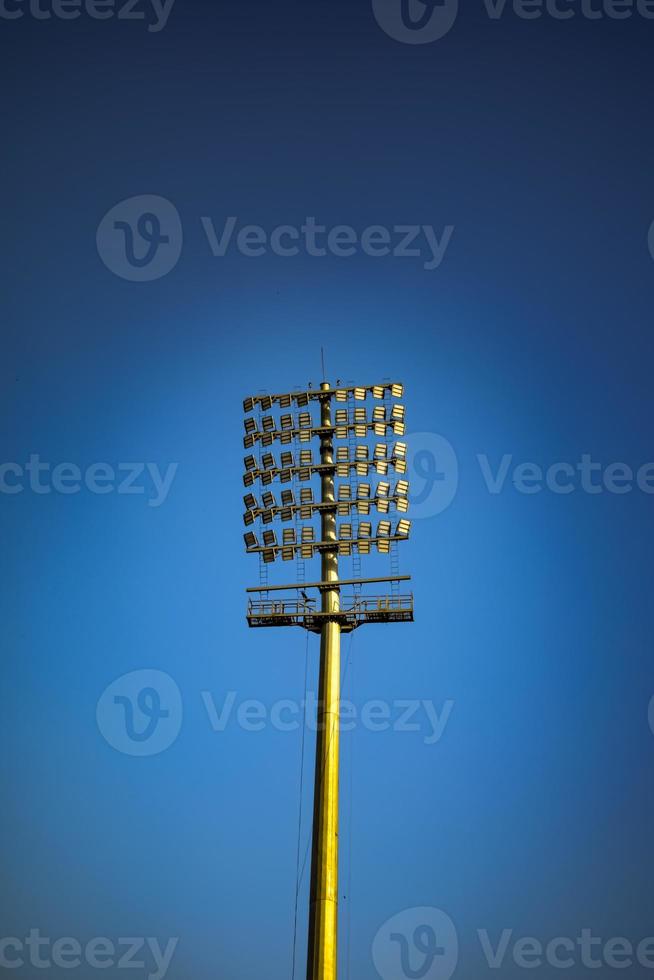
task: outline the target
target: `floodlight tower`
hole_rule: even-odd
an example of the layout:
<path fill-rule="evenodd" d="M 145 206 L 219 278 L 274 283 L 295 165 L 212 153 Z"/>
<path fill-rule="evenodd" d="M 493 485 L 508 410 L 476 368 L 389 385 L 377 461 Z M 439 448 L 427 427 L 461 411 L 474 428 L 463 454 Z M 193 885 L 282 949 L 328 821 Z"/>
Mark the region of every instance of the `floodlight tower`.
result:
<path fill-rule="evenodd" d="M 314 474 L 320 475 L 321 499 L 315 503 L 311 488 L 301 488 L 299 504 L 292 489 L 281 490 L 281 506 L 270 491 L 262 492 L 262 507 L 252 493 L 246 493 L 244 523 L 287 521 L 320 517 L 320 540 L 316 542 L 313 526 L 302 525 L 299 542 L 294 528 L 284 528 L 280 545 L 274 530 L 264 530 L 262 546 L 252 530 L 244 534 L 247 552 L 258 553 L 266 566 L 281 553 L 282 559 L 322 557 L 320 581 L 287 585 L 269 585 L 267 579 L 247 592 L 260 594 L 259 600 L 249 599 L 247 616 L 249 627 L 297 625 L 320 635 L 319 695 L 315 775 L 307 973 L 307 980 L 336 980 L 337 972 L 340 653 L 341 632 L 350 632 L 364 623 L 413 622 L 413 595 L 362 596 L 359 592 L 341 601 L 341 587 L 408 580 L 409 576 L 339 580 L 338 555 L 369 554 L 373 542 L 380 553 L 389 553 L 392 542 L 408 539 L 411 523 L 401 515 L 392 535 L 390 519 L 381 518 L 373 538 L 371 522 L 363 521 L 353 530 L 350 514 L 369 516 L 373 504 L 381 515 L 388 515 L 391 505 L 402 515 L 408 510 L 408 480 L 398 479 L 391 494 L 389 481 L 380 480 L 373 497 L 368 483 L 358 483 L 354 496 L 351 483 L 343 483 L 336 494 L 335 477 L 368 476 L 371 467 L 385 477 L 391 466 L 398 474 L 406 474 L 406 443 L 396 441 L 391 450 L 383 442 L 375 445 L 372 460 L 367 444 L 358 444 L 351 460 L 347 444 L 334 451 L 334 440 L 345 440 L 353 433 L 358 438 L 405 433 L 405 408 L 398 404 L 389 405 L 387 397 L 402 398 L 403 387 L 398 383 L 335 389 L 323 381 L 319 389 L 246 398 L 243 406 L 247 415 L 259 408 L 261 429 L 254 418 L 245 418 L 245 448 L 260 447 L 258 461 L 253 454 L 245 457 L 244 485 L 250 488 L 258 478 L 266 486 L 276 477 L 288 484 L 295 477 L 309 482 Z M 310 442 L 316 436 L 319 440 L 320 463 L 314 463 L 311 450 L 300 449 L 297 459 L 291 451 L 282 452 L 278 465 L 272 453 L 260 451 L 278 439 L 282 444 Z M 332 419 L 332 402 L 364 401 L 367 394 L 387 403 L 376 405 L 369 421 L 364 406 L 338 410 Z M 320 415 L 317 426 L 310 412 L 283 413 L 278 421 L 271 415 L 262 415 L 274 406 L 306 408 L 313 401 L 319 401 Z M 269 593 L 296 590 L 296 599 L 270 600 Z M 317 589 L 321 597 L 320 610 L 316 611 L 305 590 Z M 337 516 L 349 518 L 338 527 Z"/>

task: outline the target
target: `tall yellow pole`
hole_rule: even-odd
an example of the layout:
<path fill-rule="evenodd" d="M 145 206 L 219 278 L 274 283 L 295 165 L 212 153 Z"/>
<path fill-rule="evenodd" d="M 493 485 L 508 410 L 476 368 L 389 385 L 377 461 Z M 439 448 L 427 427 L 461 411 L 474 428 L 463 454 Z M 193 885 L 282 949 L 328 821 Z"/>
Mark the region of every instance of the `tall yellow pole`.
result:
<path fill-rule="evenodd" d="M 338 861 L 339 755 L 340 661 L 340 623 L 328 620 L 323 623 L 321 633 L 319 695 L 314 804 L 307 980 L 337 980 Z M 334 549 L 322 553 L 322 581 L 338 583 L 338 561 L 336 521 L 336 509 L 321 510 L 321 541 L 335 542 Z M 335 504 L 334 471 L 321 471 L 322 503 Z M 338 612 L 340 607 L 338 588 L 322 590 L 322 611 L 328 613 Z M 330 465 L 334 463 L 333 432 L 321 434 L 321 463 Z M 331 426 L 331 397 L 321 397 L 321 426 Z M 329 390 L 329 383 L 323 382 L 320 390 Z"/>

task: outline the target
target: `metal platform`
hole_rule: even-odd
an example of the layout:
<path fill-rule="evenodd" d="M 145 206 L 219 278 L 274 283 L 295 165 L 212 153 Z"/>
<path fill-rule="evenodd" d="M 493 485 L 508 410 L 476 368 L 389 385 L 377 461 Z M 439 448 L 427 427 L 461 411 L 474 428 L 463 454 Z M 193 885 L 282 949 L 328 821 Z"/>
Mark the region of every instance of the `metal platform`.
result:
<path fill-rule="evenodd" d="M 341 624 L 341 632 L 347 633 L 367 623 L 413 622 L 414 617 L 413 594 L 395 596 L 368 596 L 364 597 L 342 596 L 340 612 L 336 613 L 324 613 L 317 609 L 314 602 L 301 599 L 270 600 L 266 599 L 249 600 L 247 612 L 248 625 L 254 628 L 296 625 L 315 633 L 320 633 L 322 626 L 326 620 L 337 621 Z"/>

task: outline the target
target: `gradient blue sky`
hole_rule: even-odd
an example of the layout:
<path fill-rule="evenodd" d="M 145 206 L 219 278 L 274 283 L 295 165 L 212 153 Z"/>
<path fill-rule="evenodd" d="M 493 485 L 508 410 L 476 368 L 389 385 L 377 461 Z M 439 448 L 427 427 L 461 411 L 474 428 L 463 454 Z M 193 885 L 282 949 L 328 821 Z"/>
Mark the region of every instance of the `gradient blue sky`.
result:
<path fill-rule="evenodd" d="M 583 454 L 636 467 L 654 460 L 651 432 L 653 264 L 646 237 L 654 216 L 651 102 L 653 21 L 524 21 L 508 11 L 498 22 L 467 3 L 450 34 L 431 45 L 398 44 L 379 28 L 368 2 L 216 3 L 178 0 L 164 31 L 149 34 L 141 22 L 0 20 L 4 91 L 2 461 L 23 464 L 32 453 L 52 464 L 178 463 L 174 484 L 162 507 L 148 507 L 146 495 L 0 494 L 6 577 L 3 593 L 5 860 L 2 936 L 26 936 L 32 927 L 51 937 L 180 937 L 169 980 L 290 978 L 301 734 L 212 729 L 200 693 L 263 701 L 302 697 L 306 638 L 300 631 L 248 631 L 244 587 L 257 584 L 257 564 L 242 551 L 242 397 L 259 389 L 284 390 L 320 379 L 319 347 L 325 343 L 328 374 L 369 384 L 389 375 L 405 381 L 409 430 L 446 436 L 459 458 L 459 492 L 445 512 L 417 522 L 400 559 L 412 576 L 417 611 L 414 625 L 361 630 L 343 647 L 350 660 L 344 692 L 354 700 L 415 698 L 455 704 L 438 744 L 424 745 L 424 733 L 356 731 L 343 737 L 342 975 L 373 980 L 371 944 L 382 923 L 403 909 L 432 905 L 449 913 L 459 933 L 461 980 L 486 974 L 475 930 L 573 938 L 584 928 L 637 941 L 654 933 L 652 836 L 654 736 L 647 725 L 652 694 L 652 495 L 517 493 L 489 494 L 476 459 L 577 463 Z M 442 267 L 426 272 L 415 258 L 211 255 L 199 218 L 231 216 L 269 229 L 314 215 L 326 225 L 455 225 Z M 183 694 L 184 722 L 174 745 L 152 758 L 131 758 L 108 745 L 96 725 L 96 704 L 107 684 L 144 667 L 168 672 Z M 178 208 L 185 242 L 177 267 L 157 281 L 133 283 L 111 273 L 98 256 L 95 231 L 106 212 L 125 198 L 160 194 Z M 307 874 L 300 891 L 298 977 L 304 974 Z M 309 835 L 310 765 L 305 783 L 302 849 Z M 315 691 L 317 642 L 310 638 L 309 687 Z M 525 974 L 510 962 L 500 976 Z"/>

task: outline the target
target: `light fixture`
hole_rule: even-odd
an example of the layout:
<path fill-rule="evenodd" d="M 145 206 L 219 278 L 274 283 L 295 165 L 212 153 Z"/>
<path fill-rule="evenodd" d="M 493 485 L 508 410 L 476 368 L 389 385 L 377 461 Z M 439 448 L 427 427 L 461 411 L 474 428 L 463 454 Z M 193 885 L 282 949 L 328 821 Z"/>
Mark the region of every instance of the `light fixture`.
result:
<path fill-rule="evenodd" d="M 301 545 L 300 547 L 301 557 L 306 559 L 313 557 L 314 527 L 306 526 L 302 526 L 301 533 Z"/>
<path fill-rule="evenodd" d="M 310 488 L 300 488 L 300 516 L 302 520 L 310 519 L 312 515 L 313 505 L 313 490 Z"/>

